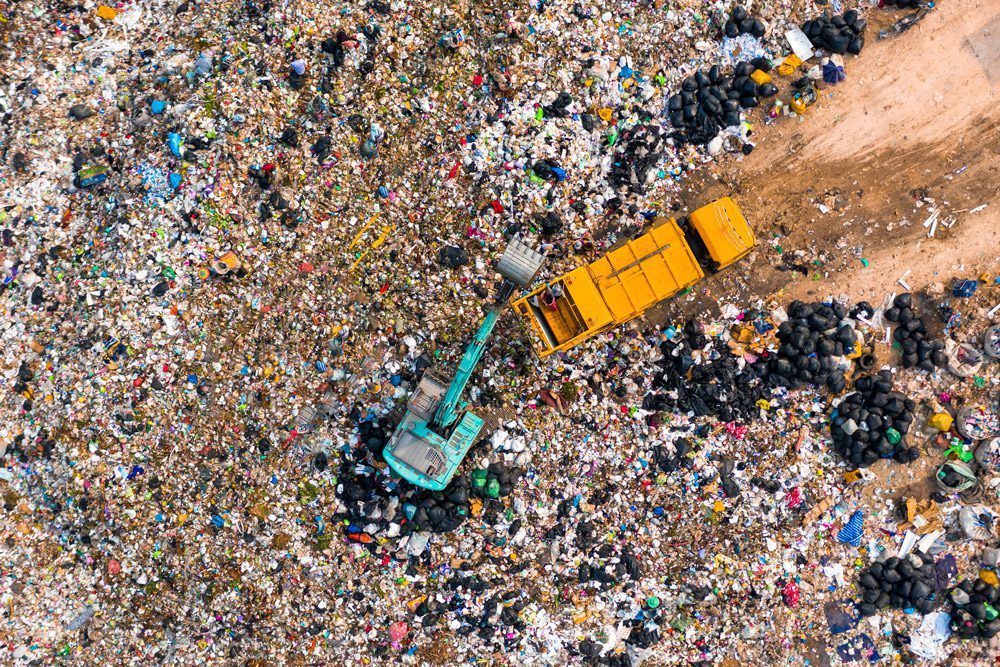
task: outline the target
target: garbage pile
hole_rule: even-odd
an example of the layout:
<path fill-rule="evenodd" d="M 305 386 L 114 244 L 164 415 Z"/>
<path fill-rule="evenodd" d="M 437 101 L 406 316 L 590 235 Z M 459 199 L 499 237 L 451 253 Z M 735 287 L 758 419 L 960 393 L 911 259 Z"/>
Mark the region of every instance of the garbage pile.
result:
<path fill-rule="evenodd" d="M 851 9 L 838 16 L 827 13 L 805 22 L 801 29 L 814 45 L 833 53 L 842 55 L 846 53 L 857 55 L 861 53 L 865 41 L 863 35 L 867 22 L 858 11 Z"/>
<path fill-rule="evenodd" d="M 914 401 L 893 390 L 893 379 L 891 371 L 882 371 L 876 375 L 862 376 L 854 381 L 854 390 L 843 398 L 831 413 L 831 433 L 835 450 L 854 466 L 868 466 L 881 458 L 892 458 L 899 463 L 911 463 L 920 457 L 919 449 L 907 445 L 906 437 L 913 422 Z"/>
<path fill-rule="evenodd" d="M 727 152 L 748 152 L 750 130 L 784 78 L 797 71 L 782 30 L 823 9 L 823 3 L 755 3 L 745 16 L 725 3 L 536 3 L 431 7 L 396 0 L 330 3 L 53 3 L 0 3 L 0 183 L 0 334 L 2 338 L 0 441 L 2 664 L 264 664 L 286 665 L 388 663 L 656 664 L 665 655 L 687 664 L 718 664 L 738 654 L 746 664 L 771 664 L 804 645 L 797 636 L 831 595 L 843 596 L 854 557 L 829 550 L 828 527 L 847 513 L 847 466 L 829 453 L 827 389 L 837 393 L 851 344 L 841 325 L 881 336 L 830 296 L 774 340 L 780 312 L 758 302 L 730 304 L 724 315 L 620 327 L 562 355 L 537 360 L 506 321 L 470 383 L 466 399 L 515 438 L 484 437 L 444 492 L 420 491 L 393 475 L 381 456 L 399 411 L 427 366 L 453 367 L 494 285 L 493 263 L 514 229 L 549 247 L 552 275 L 590 261 L 643 226 L 682 195 L 684 175 L 713 159 L 701 145 L 713 130 L 728 135 Z M 995 406 L 996 364 L 983 358 L 965 380 L 943 367 L 898 369 L 899 394 L 941 402 L 971 433 L 988 432 L 988 413 L 957 418 L 963 405 Z M 984 279 L 968 309 L 971 335 L 951 337 L 978 351 L 992 285 Z M 991 472 L 971 468 L 979 503 L 995 506 Z M 879 530 L 860 543 L 896 547 L 902 536 Z M 699 289 L 676 302 L 689 310 L 714 296 Z M 962 493 L 941 499 L 947 531 Z M 815 664 L 835 648 L 817 631 Z M 966 563 L 965 541 L 941 540 Z"/>
<path fill-rule="evenodd" d="M 695 320 L 686 323 L 678 335 L 660 344 L 662 357 L 658 364 L 663 370 L 654 377 L 653 388 L 643 399 L 643 408 L 647 410 L 690 413 L 696 416 L 713 416 L 725 422 L 747 419 L 752 419 L 758 410 L 757 401 L 768 395 L 764 364 L 750 364 L 734 356 L 715 339 L 709 339 Z"/>
<path fill-rule="evenodd" d="M 894 556 L 872 563 L 860 576 L 858 581 L 863 590 L 859 610 L 863 616 L 871 616 L 882 610 L 893 608 L 899 609 L 912 608 L 923 614 L 927 614 L 941 603 L 933 559 L 916 553 L 912 553 L 903 558 Z"/>
<path fill-rule="evenodd" d="M 840 393 L 846 386 L 845 371 L 848 366 L 847 357 L 860 356 L 860 342 L 852 324 L 847 318 L 847 310 L 844 305 L 836 302 L 830 305 L 819 303 L 809 304 L 794 300 L 787 308 L 788 319 L 779 325 L 777 335 L 781 343 L 776 357 L 770 362 L 769 369 L 774 383 L 794 389 L 810 384 L 827 388 L 832 393 Z"/>
<path fill-rule="evenodd" d="M 965 579 L 948 592 L 948 601 L 953 608 L 951 611 L 950 629 L 960 638 L 989 640 L 1000 633 L 1000 587 L 988 583 L 982 579 Z"/>
<path fill-rule="evenodd" d="M 947 361 L 944 341 L 930 341 L 923 317 L 916 314 L 913 309 L 912 294 L 903 292 L 894 298 L 892 306 L 885 310 L 884 315 L 886 320 L 897 325 L 893 333 L 894 340 L 900 345 L 902 356 L 902 364 L 905 369 L 917 367 L 928 371 L 945 365 Z"/>
<path fill-rule="evenodd" d="M 367 544 L 376 539 L 408 537 L 415 532 L 448 533 L 456 530 L 472 515 L 490 516 L 503 507 L 495 502 L 510 495 L 523 471 L 499 461 L 489 463 L 486 467 L 473 469 L 470 474 L 456 475 L 444 491 L 429 491 L 412 486 L 403 481 L 391 482 L 383 472 L 382 450 L 386 443 L 385 432 L 376 426 L 365 434 L 367 449 L 354 449 L 353 456 L 342 456 L 336 493 L 340 505 L 336 519 L 344 521 L 344 533 L 351 540 Z"/>
<path fill-rule="evenodd" d="M 731 9 L 729 20 L 727 20 L 723 28 L 724 34 L 730 38 L 735 38 L 742 34 L 750 34 L 757 38 L 763 38 L 765 31 L 765 25 L 760 19 L 750 15 L 744 7 L 737 5 Z"/>
<path fill-rule="evenodd" d="M 769 61 L 762 57 L 751 62 L 741 61 L 735 66 L 732 75 L 725 75 L 717 64 L 706 70 L 700 70 L 682 82 L 680 91 L 668 98 L 667 107 L 671 123 L 676 130 L 672 136 L 679 142 L 703 145 L 711 141 L 721 129 L 739 125 L 741 120 L 741 110 L 758 107 L 760 98 L 773 97 L 778 91 L 767 73 L 771 68 Z"/>
<path fill-rule="evenodd" d="M 654 182 L 668 147 L 666 131 L 657 124 L 647 122 L 624 129 L 618 136 L 614 148 L 613 161 L 608 174 L 608 181 L 616 191 L 643 195 Z M 552 225 L 542 226 L 543 234 L 549 235 L 558 229 L 552 230 Z"/>

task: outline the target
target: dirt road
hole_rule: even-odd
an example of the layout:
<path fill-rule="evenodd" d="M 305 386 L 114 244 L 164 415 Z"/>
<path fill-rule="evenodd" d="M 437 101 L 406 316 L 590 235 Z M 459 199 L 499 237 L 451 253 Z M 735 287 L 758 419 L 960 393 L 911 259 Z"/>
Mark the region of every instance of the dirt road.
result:
<path fill-rule="evenodd" d="M 879 298 L 902 277 L 916 289 L 937 281 L 947 286 L 954 276 L 971 277 L 1000 268 L 1000 5 L 989 0 L 947 0 L 904 34 L 879 40 L 876 34 L 905 13 L 872 10 L 868 45 L 861 56 L 846 61 L 847 81 L 824 90 L 804 119 L 782 118 L 769 126 L 757 121 L 758 149 L 747 158 L 725 160 L 694 181 L 683 198 L 688 208 L 732 192 L 759 233 L 761 248 L 751 262 L 735 272 L 709 280 L 697 301 L 731 297 L 735 300 L 784 290 L 785 298 L 813 298 L 844 293 L 853 299 Z M 938 223 L 932 239 L 923 224 L 936 210 Z"/>

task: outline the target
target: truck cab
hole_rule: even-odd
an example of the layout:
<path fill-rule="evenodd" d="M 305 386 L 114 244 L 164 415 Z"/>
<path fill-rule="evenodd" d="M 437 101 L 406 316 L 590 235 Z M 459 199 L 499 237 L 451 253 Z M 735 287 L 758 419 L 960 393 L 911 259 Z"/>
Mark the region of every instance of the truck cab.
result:
<path fill-rule="evenodd" d="M 689 217 L 689 237 L 692 230 L 697 235 L 697 240 L 704 246 L 715 270 L 722 270 L 737 262 L 751 252 L 757 244 L 752 230 L 738 205 L 729 197 L 724 197 L 696 210 Z"/>

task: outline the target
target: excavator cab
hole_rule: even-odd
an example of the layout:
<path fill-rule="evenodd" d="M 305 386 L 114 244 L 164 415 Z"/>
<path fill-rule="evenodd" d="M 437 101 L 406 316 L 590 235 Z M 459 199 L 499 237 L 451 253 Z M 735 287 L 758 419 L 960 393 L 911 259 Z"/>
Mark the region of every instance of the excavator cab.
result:
<path fill-rule="evenodd" d="M 407 404 L 405 414 L 383 451 L 384 458 L 396 474 L 414 485 L 431 490 L 442 490 L 448 485 L 468 451 L 476 441 L 483 426 L 484 420 L 468 409 L 460 397 L 485 349 L 489 337 L 502 311 L 516 288 L 523 288 L 531 283 L 544 260 L 544 256 L 516 236 L 507 247 L 497 267 L 503 281 L 493 305 L 467 349 L 451 381 L 438 369 L 427 369 Z"/>

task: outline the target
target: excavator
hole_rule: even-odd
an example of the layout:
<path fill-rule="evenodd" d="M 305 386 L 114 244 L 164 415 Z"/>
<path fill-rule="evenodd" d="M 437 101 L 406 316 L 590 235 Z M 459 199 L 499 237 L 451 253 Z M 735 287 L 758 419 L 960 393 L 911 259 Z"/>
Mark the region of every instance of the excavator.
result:
<path fill-rule="evenodd" d="M 405 414 L 383 451 L 384 458 L 395 473 L 414 485 L 431 490 L 442 490 L 448 485 L 468 451 L 477 440 L 485 421 L 469 409 L 460 398 L 486 348 L 489 337 L 516 289 L 529 287 L 543 262 L 545 256 L 515 235 L 496 267 L 503 279 L 495 298 L 475 335 L 469 344 L 450 383 L 445 375 L 435 368 L 427 369 L 407 404 Z"/>

